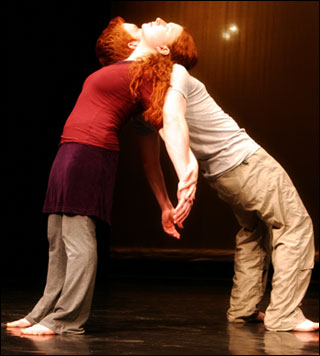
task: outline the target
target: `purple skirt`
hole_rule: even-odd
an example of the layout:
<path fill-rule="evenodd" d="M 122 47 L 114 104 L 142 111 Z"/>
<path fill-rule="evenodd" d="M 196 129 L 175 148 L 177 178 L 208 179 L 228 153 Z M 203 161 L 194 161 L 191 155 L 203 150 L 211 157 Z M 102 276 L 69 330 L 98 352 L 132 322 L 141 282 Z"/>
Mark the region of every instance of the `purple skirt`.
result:
<path fill-rule="evenodd" d="M 79 215 L 94 216 L 111 224 L 111 213 L 113 196 L 116 174 L 118 164 L 119 152 L 93 146 L 76 143 L 65 143 L 60 146 L 52 166 L 50 173 L 47 191 L 43 209 L 43 213 L 67 213 Z"/>

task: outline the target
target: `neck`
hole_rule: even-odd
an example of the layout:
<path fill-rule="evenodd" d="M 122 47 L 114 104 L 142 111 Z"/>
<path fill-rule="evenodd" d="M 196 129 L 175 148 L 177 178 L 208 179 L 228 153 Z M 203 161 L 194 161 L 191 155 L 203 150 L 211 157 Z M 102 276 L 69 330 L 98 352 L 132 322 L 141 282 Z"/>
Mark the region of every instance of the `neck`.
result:
<path fill-rule="evenodd" d="M 149 55 L 157 53 L 157 51 L 156 50 L 149 47 L 144 46 L 140 44 L 139 44 L 129 57 L 125 60 L 131 60 L 133 61 L 137 59 L 138 58 L 143 58 L 143 59 L 149 56 Z"/>

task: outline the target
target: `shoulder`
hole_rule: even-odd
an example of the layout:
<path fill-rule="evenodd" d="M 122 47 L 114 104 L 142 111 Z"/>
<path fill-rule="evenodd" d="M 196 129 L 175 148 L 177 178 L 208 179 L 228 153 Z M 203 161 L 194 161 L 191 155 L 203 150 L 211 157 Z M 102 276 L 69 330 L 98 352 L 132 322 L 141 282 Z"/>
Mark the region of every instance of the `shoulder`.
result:
<path fill-rule="evenodd" d="M 184 78 L 189 76 L 189 74 L 186 68 L 183 66 L 179 64 L 174 64 L 173 67 L 172 72 L 172 76 L 176 77 L 177 78 Z"/>
<path fill-rule="evenodd" d="M 173 66 L 170 83 L 171 88 L 178 91 L 186 98 L 187 98 L 190 91 L 191 85 L 190 80 L 190 76 L 188 72 L 184 66 L 178 64 L 174 64 Z"/>
<path fill-rule="evenodd" d="M 188 91 L 188 89 L 190 85 L 190 76 L 188 72 L 184 66 L 178 64 L 174 64 L 173 67 L 171 77 L 171 86 L 175 88 L 178 88 L 183 89 L 184 92 Z"/>

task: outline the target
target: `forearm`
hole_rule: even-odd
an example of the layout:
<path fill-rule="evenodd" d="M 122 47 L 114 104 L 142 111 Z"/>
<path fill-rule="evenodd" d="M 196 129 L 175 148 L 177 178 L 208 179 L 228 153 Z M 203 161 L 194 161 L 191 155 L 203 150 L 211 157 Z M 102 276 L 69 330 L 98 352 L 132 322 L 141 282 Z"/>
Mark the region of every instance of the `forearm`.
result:
<path fill-rule="evenodd" d="M 168 209 L 172 209 L 172 205 L 168 195 L 163 174 L 160 162 L 160 142 L 159 135 L 156 133 L 144 136 L 140 136 L 138 141 L 139 143 L 141 156 L 143 163 L 144 171 L 149 184 L 162 210 Z"/>
<path fill-rule="evenodd" d="M 191 149 L 189 149 L 189 161 L 190 161 L 187 172 L 183 179 L 179 181 L 178 188 L 178 197 L 180 200 L 180 195 L 183 190 L 186 190 L 186 198 L 190 198 L 194 200 L 195 196 L 196 187 L 198 179 L 198 171 L 199 169 L 198 162 Z"/>
<path fill-rule="evenodd" d="M 153 192 L 162 211 L 165 210 L 172 209 L 173 207 L 168 194 L 166 187 L 164 178 L 160 164 L 159 165 L 155 164 L 149 165 L 144 163 L 144 170 L 149 184 Z"/>
<path fill-rule="evenodd" d="M 171 123 L 168 125 L 164 125 L 163 129 L 161 133 L 169 156 L 174 166 L 176 172 L 178 176 L 179 180 L 181 180 L 185 173 L 190 162 L 189 151 L 189 138 L 186 133 L 185 128 L 177 123 Z"/>
<path fill-rule="evenodd" d="M 144 170 L 149 184 L 162 210 L 161 219 L 162 225 L 165 232 L 173 237 L 179 239 L 181 234 L 176 230 L 173 217 L 174 211 L 173 207 L 168 195 L 163 174 L 162 171 L 160 161 L 160 142 L 159 135 L 156 133 L 144 136 L 140 136 L 139 141 L 140 151 L 143 163 Z"/>

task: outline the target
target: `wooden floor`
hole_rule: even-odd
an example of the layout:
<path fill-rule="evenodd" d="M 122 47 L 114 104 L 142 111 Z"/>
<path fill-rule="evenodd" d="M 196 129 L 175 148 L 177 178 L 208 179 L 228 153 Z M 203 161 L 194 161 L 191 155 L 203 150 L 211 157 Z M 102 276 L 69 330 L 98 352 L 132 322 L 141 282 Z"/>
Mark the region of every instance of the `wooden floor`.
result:
<path fill-rule="evenodd" d="M 121 261 L 113 262 L 108 265 L 108 272 L 101 270 L 97 280 L 91 316 L 85 327 L 87 333 L 77 336 L 68 336 L 62 335 L 43 337 L 21 337 L 19 330 L 6 330 L 5 322 L 22 317 L 31 309 L 41 295 L 45 281 L 44 275 L 38 278 L 28 275 L 13 276 L 5 281 L 2 291 L 1 355 L 8 355 L 144 355 L 319 355 L 319 333 L 267 332 L 262 324 L 233 324 L 227 322 L 225 315 L 227 309 L 231 286 L 232 270 L 232 263 L 198 261 L 193 263 L 153 261 Z M 317 321 L 319 312 L 319 282 L 317 278 L 313 278 L 303 304 L 302 309 L 307 317 Z M 269 282 L 268 290 L 261 304 L 263 311 L 268 302 L 270 287 Z"/>

